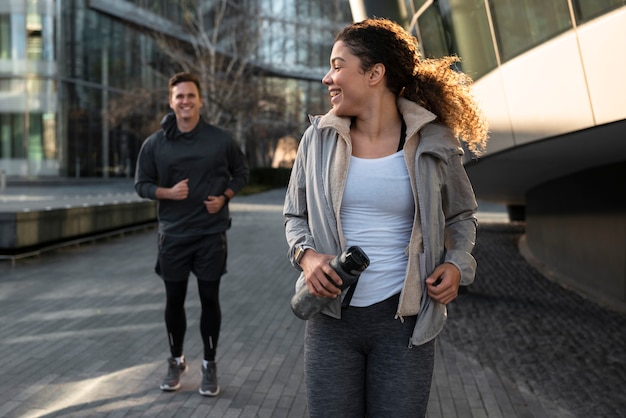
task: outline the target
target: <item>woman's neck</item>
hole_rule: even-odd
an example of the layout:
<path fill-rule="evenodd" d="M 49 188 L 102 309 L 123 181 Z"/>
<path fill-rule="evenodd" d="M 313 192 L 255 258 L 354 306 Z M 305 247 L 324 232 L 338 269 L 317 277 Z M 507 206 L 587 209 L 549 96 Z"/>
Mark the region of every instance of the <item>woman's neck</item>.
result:
<path fill-rule="evenodd" d="M 381 106 L 378 110 L 374 109 L 365 117 L 355 117 L 352 122 L 350 130 L 353 151 L 352 155 L 362 158 L 378 158 L 396 153 L 398 149 L 398 145 L 402 128 L 402 118 L 394 101 L 393 105 Z"/>

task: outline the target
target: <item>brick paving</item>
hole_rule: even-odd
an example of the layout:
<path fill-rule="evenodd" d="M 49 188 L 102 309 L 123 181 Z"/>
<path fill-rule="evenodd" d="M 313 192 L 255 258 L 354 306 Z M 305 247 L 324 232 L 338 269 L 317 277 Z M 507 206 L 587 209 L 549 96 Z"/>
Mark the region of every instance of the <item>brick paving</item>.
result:
<path fill-rule="evenodd" d="M 191 369 L 183 377 L 181 390 L 165 394 L 157 388 L 165 372 L 168 352 L 163 321 L 164 288 L 153 272 L 156 250 L 156 231 L 152 229 L 61 249 L 12 263 L 0 262 L 0 417 L 307 417 L 302 366 L 303 322 L 291 314 L 288 304 L 296 274 L 287 261 L 281 210 L 284 191 L 278 190 L 253 196 L 239 196 L 231 203 L 233 226 L 229 233 L 229 266 L 221 288 L 223 323 L 218 352 L 218 374 L 223 393 L 212 399 L 198 395 L 202 349 L 198 328 L 199 304 L 194 280 L 190 281 L 187 309 L 188 329 L 185 351 Z M 626 315 L 607 310 L 545 279 L 519 256 L 516 245 L 524 224 L 486 223 L 480 225 L 475 254 L 479 263 L 476 282 L 449 307 L 449 321 L 439 340 L 428 418 L 485 417 L 523 418 L 621 417 L 626 409 Z"/>

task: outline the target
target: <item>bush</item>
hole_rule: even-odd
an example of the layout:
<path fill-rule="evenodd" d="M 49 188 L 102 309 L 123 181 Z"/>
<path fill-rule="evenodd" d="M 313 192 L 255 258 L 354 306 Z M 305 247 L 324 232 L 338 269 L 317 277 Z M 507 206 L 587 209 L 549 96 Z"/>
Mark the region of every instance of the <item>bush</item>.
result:
<path fill-rule="evenodd" d="M 287 187 L 292 169 L 286 168 L 252 168 L 250 170 L 248 183 L 240 193 L 244 195 L 256 193 L 277 188 L 282 188 Z"/>

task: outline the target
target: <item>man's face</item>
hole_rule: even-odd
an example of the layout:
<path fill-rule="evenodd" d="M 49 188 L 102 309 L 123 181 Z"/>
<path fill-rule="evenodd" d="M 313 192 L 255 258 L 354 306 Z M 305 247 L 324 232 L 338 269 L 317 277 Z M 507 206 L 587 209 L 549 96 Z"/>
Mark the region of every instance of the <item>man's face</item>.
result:
<path fill-rule="evenodd" d="M 195 83 L 191 82 L 181 82 L 172 87 L 169 102 L 170 107 L 175 113 L 177 120 L 192 121 L 199 119 L 200 115 L 200 110 L 202 106 L 202 101 Z"/>

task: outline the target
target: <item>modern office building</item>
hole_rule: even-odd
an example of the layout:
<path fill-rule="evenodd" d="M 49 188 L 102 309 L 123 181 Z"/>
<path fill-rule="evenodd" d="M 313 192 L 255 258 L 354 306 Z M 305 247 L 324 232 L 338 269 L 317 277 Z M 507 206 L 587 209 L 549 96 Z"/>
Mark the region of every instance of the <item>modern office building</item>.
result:
<path fill-rule="evenodd" d="M 192 2 L 169 0 L 1 0 L 0 5 L 0 168 L 6 176 L 23 178 L 58 177 L 106 177 L 131 175 L 141 142 L 167 110 L 167 81 L 174 71 L 180 70 L 172 56 L 165 54 L 155 37 L 190 40 L 186 26 Z M 209 18 L 217 13 L 213 9 L 227 3 L 231 9 L 254 14 L 245 24 L 259 29 L 255 52 L 250 56 L 249 66 L 255 68 L 253 90 L 245 93 L 257 100 L 253 108 L 238 117 L 252 122 L 236 133 L 241 144 L 246 150 L 251 166 L 270 166 L 273 147 L 282 136 L 289 135 L 299 137 L 308 123 L 307 112 L 322 112 L 329 106 L 320 80 L 325 71 L 334 34 L 351 19 L 349 3 L 337 0 L 239 0 L 235 1 L 199 1 L 201 11 Z M 111 118 L 112 110 L 120 111 L 128 92 L 146 95 L 145 102 L 133 102 L 135 109 L 128 109 L 128 117 Z M 282 109 L 290 109 L 277 116 L 273 105 L 277 102 L 285 103 Z M 234 25 L 238 23 L 231 13 L 224 21 Z M 140 106 L 145 114 L 139 118 L 135 110 Z M 145 115 L 147 109 L 153 115 L 149 118 Z"/>
<path fill-rule="evenodd" d="M 525 219 L 526 228 L 521 247 L 528 259 L 550 276 L 604 302 L 626 310 L 626 79 L 624 72 L 626 57 L 621 51 L 626 47 L 626 2 L 622 0 L 552 0 L 530 1 L 505 0 L 399 0 L 386 2 L 351 0 L 355 21 L 367 16 L 385 16 L 402 23 L 418 37 L 424 57 L 435 57 L 455 54 L 461 57 L 460 69 L 473 76 L 475 92 L 490 122 L 491 136 L 487 152 L 479 159 L 467 158 L 466 167 L 479 199 L 508 205 L 513 219 Z"/>

